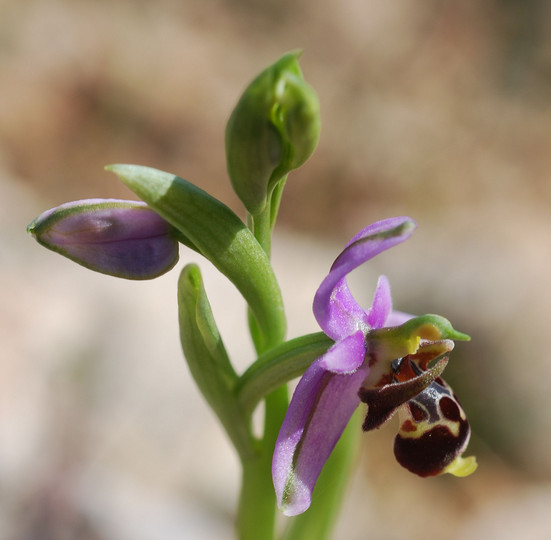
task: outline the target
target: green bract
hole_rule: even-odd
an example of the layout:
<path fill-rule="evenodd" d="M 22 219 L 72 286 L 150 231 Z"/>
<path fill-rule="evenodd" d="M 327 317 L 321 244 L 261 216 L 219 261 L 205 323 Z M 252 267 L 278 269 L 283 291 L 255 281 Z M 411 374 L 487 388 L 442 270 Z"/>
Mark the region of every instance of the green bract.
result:
<path fill-rule="evenodd" d="M 289 171 L 298 167 L 307 160 L 314 150 L 319 138 L 320 128 L 319 102 L 313 89 L 305 82 L 298 64 L 299 52 L 287 54 L 260 74 L 243 93 L 227 124 L 225 141 L 228 172 L 234 189 L 250 214 L 257 215 L 263 211 L 276 185 Z"/>
<path fill-rule="evenodd" d="M 267 255 L 247 227 L 226 205 L 191 183 L 173 174 L 142 166 L 116 164 L 106 168 L 118 175 L 120 179 L 154 210 L 181 233 L 189 244 L 214 264 L 239 290 L 249 305 L 259 327 L 260 349 L 266 350 L 280 343 L 285 334 L 285 319 L 280 289 Z"/>
<path fill-rule="evenodd" d="M 233 393 L 238 378 L 234 371 L 215 322 L 203 283 L 199 268 L 194 263 L 183 268 L 178 284 L 178 306 L 180 334 L 183 351 L 192 375 L 199 389 L 222 423 L 234 445 L 240 457 L 244 460 L 251 457 L 254 452 L 249 423 L 249 417 L 245 415 Z"/>

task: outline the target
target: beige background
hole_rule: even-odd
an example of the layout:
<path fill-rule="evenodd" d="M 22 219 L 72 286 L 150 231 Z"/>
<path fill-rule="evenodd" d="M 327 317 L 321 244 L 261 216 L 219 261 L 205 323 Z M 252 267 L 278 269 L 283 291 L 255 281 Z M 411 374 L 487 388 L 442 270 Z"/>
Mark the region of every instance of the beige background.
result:
<path fill-rule="evenodd" d="M 395 424 L 366 436 L 335 538 L 387 540 L 514 538 L 549 538 L 551 493 L 551 383 L 548 347 L 550 322 L 551 82 L 551 8 L 544 0 L 442 1 L 324 0 L 104 2 L 56 0 L 0 0 L 0 533 L 3 539 L 230 539 L 238 478 L 237 462 L 220 429 L 190 381 L 177 338 L 175 296 L 176 270 L 153 282 L 133 283 L 93 274 L 37 246 L 23 229 L 43 209 L 77 198 L 132 196 L 103 166 L 113 162 L 141 163 L 174 172 L 203 187 L 241 212 L 225 176 L 223 134 L 225 122 L 242 89 L 256 73 L 289 49 L 303 48 L 301 67 L 321 98 L 323 129 L 320 144 L 312 159 L 288 181 L 273 255 L 289 313 L 290 337 L 317 329 L 310 309 L 313 293 L 345 241 L 370 222 L 393 215 L 410 214 L 421 226 L 410 241 L 352 275 L 355 294 L 367 304 L 379 272 L 389 275 L 397 308 L 417 313 L 434 312 L 447 316 L 474 340 L 458 347 L 446 372 L 469 414 L 473 428 L 472 452 L 478 455 L 480 470 L 469 479 L 416 479 L 393 462 L 391 448 Z M 199 261 L 228 347 L 240 368 L 252 360 L 238 296 L 204 261 Z M 179 267 L 198 258 L 183 248 Z"/>

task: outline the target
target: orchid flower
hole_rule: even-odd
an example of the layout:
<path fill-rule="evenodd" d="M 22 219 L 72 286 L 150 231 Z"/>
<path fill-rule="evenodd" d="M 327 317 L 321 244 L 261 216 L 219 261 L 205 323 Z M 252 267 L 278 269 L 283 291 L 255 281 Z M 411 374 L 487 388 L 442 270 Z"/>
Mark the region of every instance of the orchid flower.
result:
<path fill-rule="evenodd" d="M 469 475 L 476 467 L 476 459 L 460 457 L 470 438 L 470 429 L 465 415 L 452 391 L 440 377 L 447 362 L 445 354 L 453 349 L 453 339 L 466 341 L 469 337 L 454 330 L 448 320 L 435 315 L 417 317 L 393 310 L 388 280 L 383 275 L 379 278 L 371 307 L 365 310 L 358 305 L 347 286 L 346 275 L 371 258 L 409 238 L 417 225 L 408 217 L 396 217 L 373 223 L 354 237 L 337 258 L 316 293 L 313 305 L 314 314 L 321 328 L 335 343 L 324 355 L 311 364 L 298 383 L 276 442 L 272 468 L 273 480 L 279 507 L 289 516 L 300 514 L 308 508 L 317 478 L 348 422 L 361 401 L 368 404 L 368 412 L 363 427 L 365 431 L 379 427 L 398 410 L 400 421 L 400 432 L 395 441 L 395 455 L 402 465 L 423 477 L 448 472 L 461 476 Z M 436 364 L 429 369 L 429 362 L 434 360 Z"/>

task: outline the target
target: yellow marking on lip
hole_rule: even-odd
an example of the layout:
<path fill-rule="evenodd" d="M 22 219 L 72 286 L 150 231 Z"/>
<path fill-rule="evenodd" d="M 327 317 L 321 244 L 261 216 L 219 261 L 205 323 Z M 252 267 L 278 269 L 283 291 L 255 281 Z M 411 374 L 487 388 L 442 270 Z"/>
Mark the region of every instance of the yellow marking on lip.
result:
<path fill-rule="evenodd" d="M 400 429 L 400 436 L 404 438 L 420 438 L 424 433 L 428 432 L 438 426 L 446 427 L 450 432 L 453 437 L 457 438 L 460 433 L 460 422 L 455 422 L 442 418 L 438 422 L 432 423 L 428 421 L 415 422 L 415 420 L 411 420 L 408 418 L 402 426 L 408 421 L 414 425 L 416 429 L 414 430 L 410 428 L 412 427 L 408 424 L 405 430 Z"/>

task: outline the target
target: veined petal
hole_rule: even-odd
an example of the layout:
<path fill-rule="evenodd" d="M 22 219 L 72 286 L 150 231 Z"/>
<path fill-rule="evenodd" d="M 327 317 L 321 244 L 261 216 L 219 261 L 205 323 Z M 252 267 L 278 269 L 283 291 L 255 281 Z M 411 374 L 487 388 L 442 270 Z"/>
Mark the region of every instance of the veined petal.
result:
<path fill-rule="evenodd" d="M 301 379 L 293 396 L 275 446 L 272 470 L 274 485 L 279 506 L 285 514 L 290 516 L 302 513 L 310 506 L 312 490 L 325 463 L 360 401 L 357 395 L 358 390 L 367 373 L 368 369 L 363 363 L 365 349 L 358 346 L 358 341 L 363 339 L 363 334 L 358 332 L 352 336 L 335 344 L 328 353 L 312 364 Z M 356 367 L 353 372 L 336 373 L 335 369 L 339 366 L 346 368 Z"/>
<path fill-rule="evenodd" d="M 334 262 L 328 275 L 321 284 L 316 293 L 313 306 L 314 314 L 322 330 L 331 338 L 337 340 L 350 333 L 350 323 L 360 308 L 348 290 L 346 283 L 343 279 L 350 272 L 368 260 L 380 253 L 406 240 L 412 233 L 416 226 L 415 222 L 409 217 L 397 217 L 383 220 L 375 223 L 364 229 L 350 241 Z M 349 317 L 343 316 L 347 311 L 351 313 Z"/>

